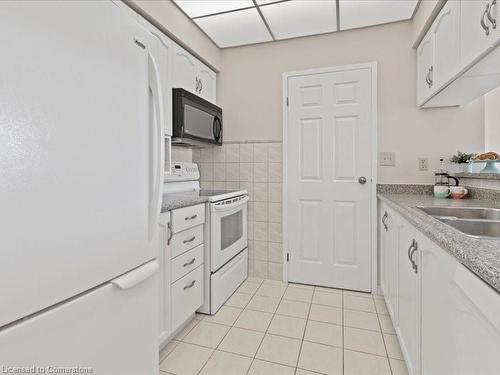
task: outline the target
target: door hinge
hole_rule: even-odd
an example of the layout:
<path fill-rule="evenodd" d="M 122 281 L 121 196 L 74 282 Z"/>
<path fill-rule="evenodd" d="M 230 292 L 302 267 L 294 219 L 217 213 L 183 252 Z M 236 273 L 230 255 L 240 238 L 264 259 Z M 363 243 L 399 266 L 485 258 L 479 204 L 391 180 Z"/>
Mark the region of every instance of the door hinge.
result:
<path fill-rule="evenodd" d="M 287 262 L 289 262 L 290 256 L 290 255 L 288 252 L 286 258 Z"/>
<path fill-rule="evenodd" d="M 289 104 L 289 99 L 287 96 L 286 101 L 286 105 L 288 108 Z"/>

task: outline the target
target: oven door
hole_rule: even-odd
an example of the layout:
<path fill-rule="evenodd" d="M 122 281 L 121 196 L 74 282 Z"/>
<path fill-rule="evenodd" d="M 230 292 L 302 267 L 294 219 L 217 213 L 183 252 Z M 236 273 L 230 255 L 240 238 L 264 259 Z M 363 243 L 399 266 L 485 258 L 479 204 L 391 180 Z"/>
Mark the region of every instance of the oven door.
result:
<path fill-rule="evenodd" d="M 248 197 L 247 195 L 210 204 L 211 218 L 211 238 L 210 242 L 211 248 L 211 272 L 215 272 L 236 255 L 247 247 L 247 207 Z"/>

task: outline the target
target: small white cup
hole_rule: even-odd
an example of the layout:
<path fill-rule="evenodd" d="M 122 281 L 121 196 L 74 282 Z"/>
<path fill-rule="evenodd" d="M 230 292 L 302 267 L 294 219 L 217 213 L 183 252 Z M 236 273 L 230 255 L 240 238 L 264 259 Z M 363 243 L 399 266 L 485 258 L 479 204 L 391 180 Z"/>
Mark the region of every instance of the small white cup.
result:
<path fill-rule="evenodd" d="M 452 198 L 457 199 L 461 199 L 465 197 L 468 193 L 468 191 L 465 187 L 461 186 L 453 186 L 451 187 L 450 188 L 450 193 Z"/>
<path fill-rule="evenodd" d="M 437 198 L 446 198 L 450 196 L 451 192 L 451 191 L 450 187 L 441 185 L 435 185 L 434 188 L 434 196 Z"/>

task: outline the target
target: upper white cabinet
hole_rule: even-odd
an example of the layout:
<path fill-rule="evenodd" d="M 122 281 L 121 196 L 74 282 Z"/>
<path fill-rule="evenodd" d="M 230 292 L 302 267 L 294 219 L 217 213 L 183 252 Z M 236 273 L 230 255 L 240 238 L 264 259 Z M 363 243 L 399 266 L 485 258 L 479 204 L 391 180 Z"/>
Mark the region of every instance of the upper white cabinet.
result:
<path fill-rule="evenodd" d="M 172 92 L 171 87 L 172 61 L 171 63 L 172 44 L 171 40 L 168 38 L 156 28 L 147 21 L 141 17 L 139 21 L 150 33 L 155 44 L 153 51 L 152 51 L 157 63 L 161 79 L 162 96 L 163 100 L 164 114 L 164 119 L 165 123 L 164 127 L 166 136 L 172 136 Z"/>
<path fill-rule="evenodd" d="M 182 88 L 202 97 L 214 103 L 216 102 L 216 73 L 214 72 L 184 49 L 177 45 L 175 45 L 173 55 L 173 70 L 172 83 L 174 88 Z"/>
<path fill-rule="evenodd" d="M 200 96 L 214 103 L 216 102 L 216 73 L 209 68 L 205 65 L 199 62 L 198 69 L 199 88 L 198 91 Z"/>
<path fill-rule="evenodd" d="M 498 16 L 498 6 L 494 0 L 462 0 L 460 3 L 461 14 L 460 25 L 461 36 L 460 43 L 462 54 L 461 60 L 465 64 L 471 63 L 483 53 L 491 47 L 498 35 L 498 26 L 496 24 Z"/>
<path fill-rule="evenodd" d="M 432 32 L 434 44 L 434 61 L 431 74 L 431 81 L 433 88 L 442 86 L 450 79 L 452 78 L 453 74 L 458 68 L 460 61 L 460 1 L 448 1 L 444 6 L 432 26 Z"/>
<path fill-rule="evenodd" d="M 496 0 L 448 0 L 443 7 L 417 49 L 417 105 L 423 107 L 432 107 L 451 106 L 464 104 L 482 95 L 500 84 L 498 77 L 484 77 L 488 75 L 500 75 L 500 58 L 498 53 L 492 53 L 500 40 L 500 25 L 497 27 L 497 19 L 500 12 Z"/>
<path fill-rule="evenodd" d="M 434 34 L 429 32 L 422 41 L 417 50 L 417 56 L 418 60 L 417 69 L 417 103 L 421 104 L 430 96 L 433 91 L 433 86 L 432 81 L 434 73 L 433 71 L 434 67 Z"/>
<path fill-rule="evenodd" d="M 183 88 L 194 93 L 196 93 L 195 87 L 196 89 L 197 66 L 196 59 L 184 49 L 177 45 L 174 45 L 174 49 L 172 57 L 173 63 L 172 86 L 175 88 Z"/>

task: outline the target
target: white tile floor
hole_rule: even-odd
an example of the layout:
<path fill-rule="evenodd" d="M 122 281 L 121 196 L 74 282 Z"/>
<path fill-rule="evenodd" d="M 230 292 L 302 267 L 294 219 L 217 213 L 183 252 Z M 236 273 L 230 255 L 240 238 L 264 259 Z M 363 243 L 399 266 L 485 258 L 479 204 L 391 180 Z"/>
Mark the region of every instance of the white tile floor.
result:
<path fill-rule="evenodd" d="M 160 375 L 172 374 L 179 375 L 306 375 L 323 374 L 356 375 L 407 375 L 397 338 L 382 297 L 364 293 L 295 284 L 285 284 L 277 281 L 248 278 L 215 316 L 198 315 L 160 353 Z"/>

